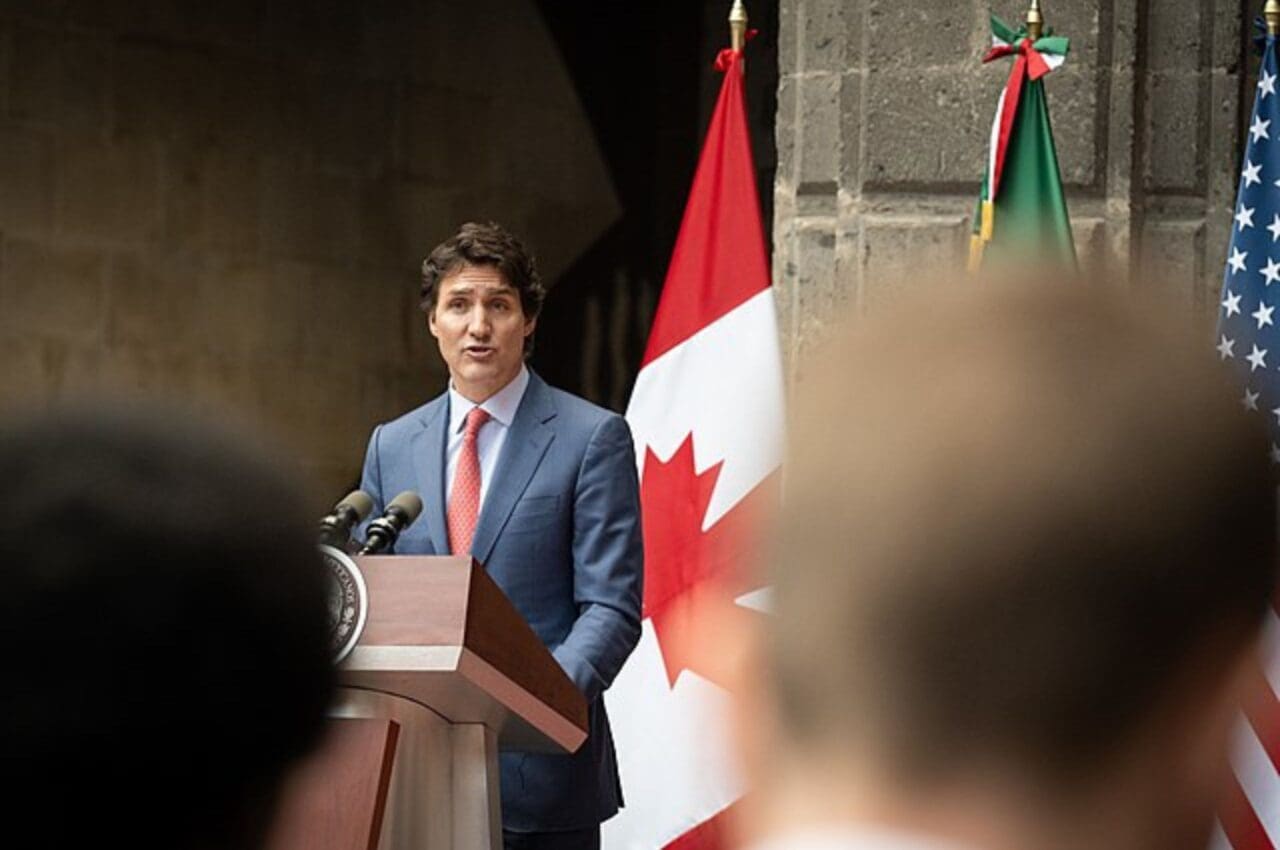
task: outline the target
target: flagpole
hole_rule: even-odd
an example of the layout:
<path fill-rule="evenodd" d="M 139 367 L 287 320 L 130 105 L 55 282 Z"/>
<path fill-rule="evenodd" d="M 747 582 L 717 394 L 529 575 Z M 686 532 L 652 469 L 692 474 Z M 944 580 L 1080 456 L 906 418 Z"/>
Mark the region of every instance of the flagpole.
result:
<path fill-rule="evenodd" d="M 1266 23 L 1268 34 L 1275 37 L 1280 29 L 1280 0 L 1267 0 L 1264 6 L 1263 15 Z"/>
<path fill-rule="evenodd" d="M 1039 39 L 1043 35 L 1044 23 L 1044 17 L 1040 5 L 1040 0 L 1031 0 L 1031 4 L 1026 16 L 1026 20 L 1028 36 L 1033 42 Z M 1276 2 L 1280 6 L 1280 0 L 1271 0 L 1271 2 Z"/>
<path fill-rule="evenodd" d="M 742 0 L 734 0 L 728 19 L 731 36 L 731 48 L 735 51 L 742 51 L 745 44 L 748 21 L 748 15 Z M 1280 5 L 1280 0 L 1275 1 Z"/>

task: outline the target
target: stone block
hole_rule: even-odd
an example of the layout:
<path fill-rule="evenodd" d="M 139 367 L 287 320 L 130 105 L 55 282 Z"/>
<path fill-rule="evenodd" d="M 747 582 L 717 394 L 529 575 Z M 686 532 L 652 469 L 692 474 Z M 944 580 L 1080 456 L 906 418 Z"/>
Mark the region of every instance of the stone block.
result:
<path fill-rule="evenodd" d="M 778 65 L 780 72 L 780 78 L 785 80 L 788 76 L 800 70 L 800 8 L 803 0 L 793 0 L 793 2 L 784 2 L 779 4 L 778 19 Z"/>
<path fill-rule="evenodd" d="M 808 74 L 796 79 L 798 100 L 797 131 L 799 153 L 796 194 L 820 194 L 835 195 L 841 152 L 841 76 L 834 74 Z"/>
<path fill-rule="evenodd" d="M 1148 144 L 1147 167 L 1143 179 L 1144 188 L 1150 191 L 1178 191 L 1190 193 L 1203 192 L 1206 178 L 1205 156 L 1208 126 L 1204 120 L 1207 95 L 1205 77 L 1196 73 L 1170 72 L 1149 74 L 1148 83 Z"/>
<path fill-rule="evenodd" d="M 160 176 L 158 149 L 150 143 L 119 140 L 115 144 L 103 145 L 64 135 L 59 141 L 57 159 L 60 172 L 58 218 L 62 234 L 96 240 L 129 243 L 153 237 L 159 232 Z"/>
<path fill-rule="evenodd" d="M 396 102 L 393 85 L 380 81 L 369 81 L 338 74 L 306 76 L 304 81 L 307 139 L 318 163 L 324 168 L 343 170 L 359 175 L 376 175 L 391 167 Z"/>
<path fill-rule="evenodd" d="M 200 140 L 208 138 L 214 132 L 216 82 L 220 76 L 220 69 L 211 54 L 184 48 L 125 42 L 116 48 L 113 108 L 114 127 L 117 135 L 167 140 L 171 139 Z"/>
<path fill-rule="evenodd" d="M 498 181 L 496 149 L 482 141 L 498 137 L 506 128 L 504 118 L 495 107 L 492 98 L 482 95 L 464 98 L 454 91 L 434 88 L 414 88 L 406 92 L 401 104 L 402 149 L 409 176 L 447 184 L 464 177 L 469 184 L 493 185 Z"/>
<path fill-rule="evenodd" d="M 384 179 L 362 183 L 360 187 L 359 241 L 358 256 L 363 264 L 393 266 L 398 264 L 412 269 L 417 253 L 423 249 L 411 244 L 404 214 L 399 209 L 404 187 L 398 180 Z"/>
<path fill-rule="evenodd" d="M 264 163 L 261 248 L 273 257 L 289 259 L 313 259 L 350 262 L 358 248 L 358 185 L 350 178 L 296 170 L 287 163 L 273 161 Z"/>
<path fill-rule="evenodd" d="M 971 5 L 964 3 L 916 3 L 899 0 L 869 0 L 865 3 L 867 52 L 866 64 L 869 69 L 895 69 L 907 72 L 930 68 L 949 68 L 954 75 L 960 70 L 976 68 L 989 43 L 989 31 L 984 20 L 975 16 Z M 857 11 L 846 7 L 844 15 L 857 18 Z M 923 91 L 913 87 L 904 91 Z"/>
<path fill-rule="evenodd" d="M 363 35 L 360 45 L 360 67 L 371 77 L 382 79 L 399 79 L 408 77 L 415 53 L 420 52 L 414 16 L 421 4 L 393 1 L 361 4 L 363 13 L 362 31 Z"/>
<path fill-rule="evenodd" d="M 260 417 L 254 406 L 259 393 L 258 385 L 263 376 L 257 361 L 198 354 L 190 358 L 190 383 L 185 400 L 197 414 L 216 415 L 219 424 L 224 425 L 250 437 L 251 442 L 262 442 L 258 432 Z"/>
<path fill-rule="evenodd" d="M 1174 302 L 1202 308 L 1216 302 L 1216 291 L 1205 291 L 1204 280 L 1205 227 L 1202 221 L 1148 221 L 1144 227 L 1140 271 L 1144 282 L 1159 289 L 1163 296 Z"/>
<path fill-rule="evenodd" d="M 209 149 L 203 158 L 202 170 L 203 194 L 202 214 L 206 244 L 212 250 L 243 254 L 255 253 L 260 246 L 262 194 L 261 163 L 254 154 L 240 150 Z"/>
<path fill-rule="evenodd" d="M 808 333 L 805 322 L 823 324 L 832 320 L 838 311 L 838 306 L 849 300 L 849 283 L 838 279 L 836 244 L 833 219 L 827 218 L 799 219 L 792 233 L 785 275 L 794 312 L 797 342 L 805 341 Z"/>
<path fill-rule="evenodd" d="M 204 243 L 204 224 L 203 201 L 205 182 L 202 165 L 203 152 L 191 149 L 184 145 L 170 145 L 161 149 L 162 239 L 168 247 L 181 250 L 200 250 Z"/>
<path fill-rule="evenodd" d="M 800 128 L 797 117 L 796 93 L 799 85 L 798 78 L 792 75 L 784 75 L 780 79 L 777 97 L 777 112 L 775 124 L 775 139 L 777 160 L 775 176 L 778 185 L 785 185 L 793 192 L 797 179 L 797 138 L 800 132 Z"/>
<path fill-rule="evenodd" d="M 89 35 L 67 34 L 61 46 L 59 93 L 61 108 L 60 122 L 65 126 L 97 130 L 106 126 L 109 83 L 111 79 L 112 46 L 105 38 Z"/>
<path fill-rule="evenodd" d="M 135 253 L 124 251 L 109 256 L 106 274 L 106 336 L 109 349 L 145 351 L 150 357 L 171 356 L 179 352 L 193 353 L 200 348 L 204 323 L 202 291 L 203 265 L 192 256 Z"/>
<path fill-rule="evenodd" d="M 1153 72 L 1195 72 L 1200 69 L 1202 55 L 1206 40 L 1212 37 L 1212 29 L 1207 26 L 1209 14 L 1208 4 L 1179 2 L 1175 0 L 1149 0 L 1146 12 L 1147 25 L 1146 38 L 1148 69 Z"/>
<path fill-rule="evenodd" d="M 1101 57 L 1110 52 L 1112 32 L 1103 26 L 1104 16 L 1109 20 L 1117 13 L 1114 7 L 1129 0 L 1103 0 L 1055 0 L 1045 4 L 1046 23 L 1053 33 L 1070 38 L 1070 51 L 1066 67 L 1092 69 L 1098 65 Z M 1021 18 L 1027 4 L 1017 4 L 1015 12 L 1011 12 L 1014 18 Z M 1129 61 L 1128 57 L 1115 56 L 1115 60 L 1123 64 Z M 1014 23 L 1007 14 L 1004 19 Z"/>
<path fill-rule="evenodd" d="M 1045 88 L 1059 161 L 1062 180 L 1068 188 L 1096 188 L 1104 172 L 1101 168 L 1107 139 L 1099 136 L 1099 120 L 1098 83 L 1097 70 L 1068 64 L 1045 78 Z"/>
<path fill-rule="evenodd" d="M 9 111 L 13 117 L 85 129 L 101 129 L 105 124 L 106 93 L 110 74 L 110 49 L 105 40 L 94 36 L 30 26 L 17 26 L 12 33 Z"/>
<path fill-rule="evenodd" d="M 862 146 L 860 142 L 862 122 L 862 100 L 864 73 L 853 71 L 841 75 L 840 92 L 840 116 L 839 187 L 851 194 L 859 194 L 862 182 Z"/>
<path fill-rule="evenodd" d="M 264 4 L 259 0 L 221 0 L 215 4 L 194 4 L 180 0 L 156 0 L 147 4 L 147 14 L 134 16 L 129 25 L 141 34 L 159 40 L 206 47 L 215 46 L 243 49 L 261 44 L 261 27 Z"/>
<path fill-rule="evenodd" d="M 1107 226 L 1107 222 L 1100 218 L 1088 218 L 1077 216 L 1072 219 L 1071 226 L 1078 264 L 1081 271 L 1088 279 L 1098 279 L 1110 265 Z"/>
<path fill-rule="evenodd" d="M 0 411 L 7 415 L 16 415 L 41 408 L 48 400 L 50 381 L 43 354 L 44 342 L 31 336 L 11 337 L 0 334 L 0 356 L 6 367 L 0 370 Z"/>
<path fill-rule="evenodd" d="M 839 73 L 847 69 L 860 58 L 862 12 L 841 0 L 801 0 L 796 6 L 799 68 L 802 72 L 823 71 Z"/>
<path fill-rule="evenodd" d="M 343 322 L 318 320 L 324 297 L 313 290 L 310 273 L 293 264 L 264 265 L 253 261 L 215 262 L 204 263 L 190 295 L 198 300 L 198 325 L 194 330 L 201 351 L 206 355 L 241 363 L 257 359 L 298 359 L 307 327 L 311 326 L 313 337 L 327 337 L 330 329 L 341 327 Z"/>
<path fill-rule="evenodd" d="M 222 55 L 217 66 L 218 76 L 211 81 L 212 97 L 206 131 L 210 142 L 229 149 L 248 150 L 258 153 L 270 152 L 283 157 L 302 158 L 310 154 L 311 147 L 306 75 L 296 68 L 253 55 Z"/>
<path fill-rule="evenodd" d="M 20 25 L 13 27 L 10 62 L 16 73 L 11 74 L 9 92 L 9 110 L 14 117 L 25 119 L 53 119 L 59 112 L 59 54 L 60 34 L 56 31 L 39 27 Z"/>
<path fill-rule="evenodd" d="M 54 338 L 85 343 L 100 343 L 104 335 L 104 257 L 95 250 L 56 246 L 18 238 L 6 238 L 3 244 L 3 258 L 0 262 L 0 333 L 11 337 Z"/>
<path fill-rule="evenodd" d="M 52 138 L 41 131 L 4 128 L 0 130 L 0 229 L 8 233 L 27 234 L 47 234 L 52 230 L 55 205 L 54 159 Z"/>
<path fill-rule="evenodd" d="M 431 50 L 415 50 L 410 78 L 417 85 L 495 97 L 514 97 L 520 100 L 562 104 L 571 84 L 553 40 L 532 3 L 512 3 L 507 0 L 473 0 L 467 3 L 421 3 L 415 12 L 417 32 L 449 33 L 449 37 L 434 41 Z"/>
<path fill-rule="evenodd" d="M 861 305 L 864 311 L 871 312 L 897 302 L 907 293 L 922 287 L 961 278 L 965 269 L 970 233 L 969 221 L 964 217 L 935 217 L 923 216 L 908 218 L 868 216 L 863 219 L 863 279 Z"/>
<path fill-rule="evenodd" d="M 1220 70 L 1233 75 L 1239 72 L 1242 58 L 1246 59 L 1246 64 L 1252 64 L 1253 51 L 1246 51 L 1242 57 L 1241 47 L 1244 35 L 1253 36 L 1253 18 L 1246 14 L 1241 14 L 1240 4 L 1218 0 L 1208 4 L 1209 8 L 1204 14 L 1205 37 L 1212 33 L 1211 49 L 1208 53 L 1208 68 Z"/>
<path fill-rule="evenodd" d="M 50 2 L 33 2 L 33 0 L 0 0 L 0 16 L 28 23 L 51 24 L 58 23 L 64 14 L 68 0 L 50 0 Z"/>
<path fill-rule="evenodd" d="M 316 67 L 346 67 L 354 71 L 359 53 L 361 30 L 361 3 L 319 2 L 312 0 L 275 0 L 259 8 L 261 38 L 279 58 L 293 65 Z M 305 32 L 306 38 L 297 37 Z"/>
<path fill-rule="evenodd" d="M 909 70 L 895 66 L 891 69 L 869 72 L 864 83 L 866 87 L 863 132 L 864 188 L 901 185 L 926 186 L 933 184 L 977 184 L 985 169 L 989 128 L 1004 78 L 990 73 L 980 78 L 963 77 L 950 70 Z"/>
<path fill-rule="evenodd" d="M 410 325 L 425 321 L 416 310 L 416 286 L 413 278 L 394 271 L 364 268 L 342 271 L 319 267 L 313 270 L 304 292 L 308 305 L 299 353 L 307 362 L 321 365 L 338 361 L 377 371 L 403 363 L 407 354 Z"/>

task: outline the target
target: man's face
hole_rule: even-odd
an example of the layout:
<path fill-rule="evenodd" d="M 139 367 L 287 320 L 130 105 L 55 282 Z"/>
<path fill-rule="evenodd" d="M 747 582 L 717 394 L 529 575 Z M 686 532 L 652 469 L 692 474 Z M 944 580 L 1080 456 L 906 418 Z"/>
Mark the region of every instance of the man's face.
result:
<path fill-rule="evenodd" d="M 429 330 L 436 339 L 457 391 L 477 404 L 497 392 L 518 374 L 523 361 L 524 339 L 535 330 L 536 319 L 525 317 L 518 293 L 495 266 L 465 265 L 441 281 L 434 308 L 428 315 Z"/>

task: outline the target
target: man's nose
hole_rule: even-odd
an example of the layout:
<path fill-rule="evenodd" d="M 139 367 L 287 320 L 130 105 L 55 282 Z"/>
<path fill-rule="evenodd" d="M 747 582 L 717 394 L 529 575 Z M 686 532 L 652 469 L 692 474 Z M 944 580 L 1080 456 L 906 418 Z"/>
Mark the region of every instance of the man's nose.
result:
<path fill-rule="evenodd" d="M 471 313 L 468 325 L 468 331 L 471 335 L 479 337 L 487 337 L 491 330 L 491 323 L 488 311 L 481 306 L 477 306 Z"/>

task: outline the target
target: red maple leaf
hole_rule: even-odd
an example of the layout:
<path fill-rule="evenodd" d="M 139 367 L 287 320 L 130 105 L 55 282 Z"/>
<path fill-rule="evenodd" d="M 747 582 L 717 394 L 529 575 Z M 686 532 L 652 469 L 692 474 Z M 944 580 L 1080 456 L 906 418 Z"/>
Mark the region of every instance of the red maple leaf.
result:
<path fill-rule="evenodd" d="M 713 465 L 700 474 L 695 472 L 692 432 L 665 463 L 647 448 L 641 492 L 643 508 L 643 532 L 646 562 L 643 616 L 652 618 L 669 680 L 673 684 L 682 669 L 692 669 L 716 681 L 716 649 L 705 625 L 712 622 L 723 625 L 730 619 L 749 615 L 732 600 L 756 586 L 751 568 L 759 532 L 759 518 L 776 500 L 775 474 L 767 477 L 705 531 L 701 527 L 723 463 Z"/>

